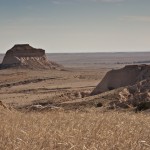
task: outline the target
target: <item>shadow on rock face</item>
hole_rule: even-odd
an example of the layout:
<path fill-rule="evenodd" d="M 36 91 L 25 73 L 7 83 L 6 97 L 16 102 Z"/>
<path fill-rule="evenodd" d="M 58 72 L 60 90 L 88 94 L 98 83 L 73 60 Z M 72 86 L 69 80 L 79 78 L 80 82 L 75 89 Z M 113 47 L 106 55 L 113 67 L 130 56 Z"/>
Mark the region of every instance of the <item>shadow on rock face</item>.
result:
<path fill-rule="evenodd" d="M 138 104 L 135 110 L 135 112 L 142 111 L 149 109 L 150 109 L 150 101 L 148 102 L 143 102 Z"/>
<path fill-rule="evenodd" d="M 96 104 L 96 107 L 102 107 L 103 106 L 102 103 L 100 103 L 100 102 Z"/>

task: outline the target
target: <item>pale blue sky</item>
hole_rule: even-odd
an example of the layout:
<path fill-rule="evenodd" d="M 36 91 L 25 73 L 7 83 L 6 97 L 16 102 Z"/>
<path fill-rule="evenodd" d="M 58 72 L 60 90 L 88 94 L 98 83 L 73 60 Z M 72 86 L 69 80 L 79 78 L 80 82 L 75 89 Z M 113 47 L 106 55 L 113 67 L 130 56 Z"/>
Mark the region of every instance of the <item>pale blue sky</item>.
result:
<path fill-rule="evenodd" d="M 31 45 L 35 47 L 43 48 L 48 52 L 84 52 L 127 51 L 150 51 L 150 0 L 0 0 L 0 53 L 4 52 L 10 48 L 15 44 L 29 43 Z"/>

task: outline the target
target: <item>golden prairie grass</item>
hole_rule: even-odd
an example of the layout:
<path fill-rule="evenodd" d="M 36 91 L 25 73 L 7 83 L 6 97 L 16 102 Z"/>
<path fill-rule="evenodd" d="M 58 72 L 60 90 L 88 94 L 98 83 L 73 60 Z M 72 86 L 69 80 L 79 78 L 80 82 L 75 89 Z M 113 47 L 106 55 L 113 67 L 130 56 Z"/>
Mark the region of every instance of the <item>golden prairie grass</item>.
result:
<path fill-rule="evenodd" d="M 66 112 L 62 110 L 58 111 L 53 111 L 42 113 L 28 113 L 12 112 L 0 111 L 0 150 L 56 150 L 119 150 L 150 150 L 150 118 L 149 114 L 144 114 L 140 113 L 138 114 L 123 112 L 117 112 L 113 111 L 107 112 L 101 112 L 94 110 L 88 111 L 90 112 L 72 111 Z"/>

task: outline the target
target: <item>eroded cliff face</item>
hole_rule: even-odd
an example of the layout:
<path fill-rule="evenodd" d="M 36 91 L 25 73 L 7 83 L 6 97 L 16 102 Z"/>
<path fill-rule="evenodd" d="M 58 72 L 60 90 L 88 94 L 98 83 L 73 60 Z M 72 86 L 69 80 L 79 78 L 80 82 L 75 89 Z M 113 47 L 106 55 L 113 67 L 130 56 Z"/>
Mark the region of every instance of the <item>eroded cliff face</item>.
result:
<path fill-rule="evenodd" d="M 109 103 L 108 107 L 112 109 L 117 108 L 125 108 L 123 109 L 130 108 L 135 108 L 135 111 L 141 111 L 145 110 L 150 109 L 150 78 L 143 80 L 138 82 L 135 84 L 131 86 L 127 86 L 123 88 L 119 89 L 119 91 L 116 90 L 115 97 L 117 98 L 113 101 Z M 111 97 L 115 96 L 113 94 L 112 93 Z"/>
<path fill-rule="evenodd" d="M 102 80 L 92 92 L 91 95 L 93 95 L 100 94 L 100 93 L 115 89 L 121 87 L 132 85 L 134 85 L 136 82 L 141 81 L 150 77 L 150 66 L 148 65 L 128 65 L 130 66 L 125 66 L 124 68 L 116 70 L 112 70 L 108 72 Z"/>
<path fill-rule="evenodd" d="M 45 50 L 41 49 L 37 49 L 32 47 L 28 44 L 18 44 L 20 45 L 15 45 L 14 47 L 7 51 L 4 57 L 3 61 L 1 65 L 1 68 L 14 67 L 19 67 L 37 69 L 56 69 L 62 67 L 62 66 L 54 62 L 48 61 L 45 54 Z"/>

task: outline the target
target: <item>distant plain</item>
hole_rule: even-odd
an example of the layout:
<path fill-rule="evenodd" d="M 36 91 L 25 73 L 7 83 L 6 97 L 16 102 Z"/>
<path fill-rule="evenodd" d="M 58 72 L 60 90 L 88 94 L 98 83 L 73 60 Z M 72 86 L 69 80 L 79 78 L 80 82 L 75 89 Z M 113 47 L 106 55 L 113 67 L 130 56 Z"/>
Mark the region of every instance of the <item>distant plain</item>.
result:
<path fill-rule="evenodd" d="M 114 66 L 116 67 L 121 64 L 125 65 L 128 64 L 135 64 L 146 63 L 150 63 L 150 52 L 130 52 L 132 53 L 124 52 L 114 52 L 110 53 L 47 53 L 47 55 L 48 59 L 54 61 L 63 65 L 66 67 L 71 67 L 88 68 L 92 67 L 97 68 L 113 68 Z M 4 56 L 4 54 L 0 54 L 0 61 L 1 63 Z"/>

